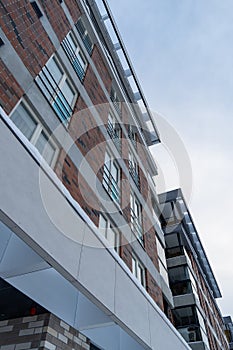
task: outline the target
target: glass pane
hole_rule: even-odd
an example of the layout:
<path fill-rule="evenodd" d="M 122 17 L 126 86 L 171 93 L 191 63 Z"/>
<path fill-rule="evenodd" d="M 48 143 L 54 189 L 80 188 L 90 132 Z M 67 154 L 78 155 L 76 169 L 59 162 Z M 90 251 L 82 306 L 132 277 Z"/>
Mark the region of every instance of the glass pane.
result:
<path fill-rule="evenodd" d="M 144 285 L 144 270 L 142 266 L 140 265 L 138 265 L 138 278 L 141 284 Z"/>
<path fill-rule="evenodd" d="M 84 71 L 86 64 L 86 62 L 83 56 L 80 51 L 77 53 L 78 60 L 79 58 L 79 62 L 81 66 L 83 69 Z"/>
<path fill-rule="evenodd" d="M 158 253 L 158 255 L 164 266 L 167 266 L 166 261 L 165 255 L 165 251 L 162 246 L 160 242 L 157 238 L 156 236 L 156 241 Z"/>
<path fill-rule="evenodd" d="M 179 242 L 177 233 L 175 233 L 173 234 L 167 235 L 166 238 L 166 243 L 168 248 L 170 248 L 179 246 Z"/>
<path fill-rule="evenodd" d="M 75 52 L 77 48 L 77 45 L 73 38 L 73 37 L 70 32 L 67 37 L 68 40 L 70 45 L 70 48 Z"/>
<path fill-rule="evenodd" d="M 70 106 L 71 106 L 74 99 L 75 92 L 74 94 L 74 92 L 68 83 L 67 80 L 66 80 L 63 85 L 61 89 L 63 94 L 64 94 L 65 97 Z"/>
<path fill-rule="evenodd" d="M 11 119 L 24 135 L 28 140 L 30 140 L 38 124 L 31 115 L 25 108 L 21 103 L 16 110 L 12 115 Z"/>
<path fill-rule="evenodd" d="M 70 106 L 67 102 L 63 95 L 60 92 L 56 97 L 54 103 L 53 102 L 53 107 L 57 114 L 58 114 L 62 121 L 67 122 L 67 121 L 70 117 L 72 113 L 72 110 Z"/>
<path fill-rule="evenodd" d="M 136 273 L 137 269 L 137 265 L 136 261 L 134 257 L 132 257 L 132 272 L 137 278 L 137 271 Z"/>
<path fill-rule="evenodd" d="M 107 238 L 112 248 L 116 247 L 115 246 L 115 233 L 111 227 L 109 229 L 108 227 L 107 234 Z"/>
<path fill-rule="evenodd" d="M 169 269 L 169 277 L 172 283 L 173 282 L 182 281 L 188 279 L 189 279 L 189 277 L 188 270 L 186 266 L 181 266 L 177 267 Z"/>
<path fill-rule="evenodd" d="M 115 163 L 113 163 L 111 171 L 111 174 L 116 183 L 118 182 L 118 175 L 119 171 L 118 168 Z"/>
<path fill-rule="evenodd" d="M 51 164 L 55 153 L 55 149 L 53 145 L 50 143 L 48 138 L 46 134 L 42 131 L 35 145 L 35 146 L 42 155 L 45 160 L 46 160 L 48 164 Z"/>
<path fill-rule="evenodd" d="M 53 58 L 49 60 L 47 64 L 47 67 L 50 73 L 49 77 L 52 76 L 50 79 L 52 80 L 52 78 L 54 79 L 57 84 L 59 83 L 63 75 L 63 71 L 61 69 L 58 65 L 55 59 Z"/>
<path fill-rule="evenodd" d="M 99 229 L 101 234 L 106 238 L 108 237 L 106 237 L 107 235 L 107 224 L 108 224 L 106 219 L 100 214 L 99 219 Z"/>

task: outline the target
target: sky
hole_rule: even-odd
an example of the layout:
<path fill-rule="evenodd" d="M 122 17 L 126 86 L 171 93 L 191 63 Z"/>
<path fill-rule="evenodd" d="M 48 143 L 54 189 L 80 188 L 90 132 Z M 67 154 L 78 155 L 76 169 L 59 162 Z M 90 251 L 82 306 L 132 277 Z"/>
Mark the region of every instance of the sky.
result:
<path fill-rule="evenodd" d="M 184 185 L 180 178 L 180 172 L 185 172 L 187 167 L 191 164 L 192 173 L 187 172 L 186 180 L 191 193 L 185 193 L 191 213 L 223 296 L 218 302 L 223 314 L 233 316 L 233 231 L 231 227 L 233 188 L 232 182 L 233 178 L 233 95 L 233 0 L 108 0 L 111 9 L 150 107 L 154 111 L 162 115 L 183 143 L 190 162 L 177 167 L 176 162 L 167 150 L 166 139 L 161 131 L 162 144 L 154 146 L 152 150 L 159 168 L 159 178 L 165 175 L 166 191 Z"/>

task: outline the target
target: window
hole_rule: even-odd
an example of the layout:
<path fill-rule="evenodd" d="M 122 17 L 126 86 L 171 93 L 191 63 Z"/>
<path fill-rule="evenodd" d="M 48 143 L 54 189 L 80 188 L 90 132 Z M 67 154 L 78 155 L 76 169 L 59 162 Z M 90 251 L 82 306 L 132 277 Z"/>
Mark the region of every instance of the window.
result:
<path fill-rule="evenodd" d="M 22 101 L 12 114 L 11 119 L 28 140 L 35 146 L 49 165 L 53 166 L 55 162 L 57 154 L 57 148 L 54 142 L 49 138 L 49 134 L 44 130 L 42 126 L 29 108 Z"/>
<path fill-rule="evenodd" d="M 139 241 L 143 244 L 143 239 L 142 220 L 142 207 L 140 203 L 133 192 L 130 195 L 130 200 L 131 218 L 131 226 L 132 230 Z"/>
<path fill-rule="evenodd" d="M 135 148 L 136 148 L 137 144 L 137 134 L 134 130 L 133 126 L 131 125 L 129 125 L 128 128 L 128 137 L 132 143 Z"/>
<path fill-rule="evenodd" d="M 165 250 L 162 246 L 160 242 L 156 236 L 156 242 L 158 254 L 159 262 L 159 267 L 160 273 L 164 279 L 167 284 L 168 285 L 169 285 L 168 278 L 167 265 L 166 263 Z"/>
<path fill-rule="evenodd" d="M 81 38 L 86 49 L 89 54 L 90 55 L 91 55 L 93 47 L 93 44 L 91 39 L 86 28 L 84 23 L 83 22 L 81 18 L 80 18 L 76 24 L 76 28 L 78 31 Z"/>
<path fill-rule="evenodd" d="M 73 33 L 70 32 L 62 42 L 61 44 L 74 69 L 80 80 L 82 81 L 84 77 L 87 65 L 87 63 L 83 53 L 77 43 L 77 41 Z"/>
<path fill-rule="evenodd" d="M 145 282 L 145 267 L 143 265 L 135 255 L 132 255 L 132 272 L 135 277 L 139 280 L 141 284 L 145 287 L 146 283 Z"/>
<path fill-rule="evenodd" d="M 119 203 L 120 201 L 120 191 L 119 187 L 120 173 L 120 169 L 117 162 L 109 152 L 106 152 L 105 157 L 105 161 L 103 175 L 103 186 L 106 190 L 113 200 Z"/>
<path fill-rule="evenodd" d="M 108 117 L 108 122 L 107 129 L 108 133 L 113 141 L 115 145 L 119 152 L 121 151 L 121 129 L 115 118 L 112 114 L 109 114 Z"/>
<path fill-rule="evenodd" d="M 111 86 L 110 99 L 112 102 L 114 106 L 114 107 L 119 115 L 121 115 L 121 103 L 117 95 L 116 90 L 112 87 Z"/>
<path fill-rule="evenodd" d="M 106 217 L 101 214 L 100 213 L 99 222 L 99 229 L 101 233 L 109 242 L 112 248 L 113 247 L 119 254 L 119 247 L 120 241 L 119 232 L 115 231 L 117 230 L 113 228 L 113 226 L 110 221 Z"/>
<path fill-rule="evenodd" d="M 38 18 L 41 18 L 43 15 L 36 1 L 30 1 L 32 7 Z"/>
<path fill-rule="evenodd" d="M 139 190 L 140 190 L 140 184 L 139 171 L 139 167 L 137 162 L 132 152 L 129 152 L 129 172 L 131 176 Z"/>
<path fill-rule="evenodd" d="M 76 99 L 77 95 L 68 78 L 66 74 L 56 58 L 52 56 L 39 74 L 36 79 L 37 84 L 41 89 L 43 93 L 50 103 L 62 122 L 67 123 L 72 114 L 73 107 Z"/>

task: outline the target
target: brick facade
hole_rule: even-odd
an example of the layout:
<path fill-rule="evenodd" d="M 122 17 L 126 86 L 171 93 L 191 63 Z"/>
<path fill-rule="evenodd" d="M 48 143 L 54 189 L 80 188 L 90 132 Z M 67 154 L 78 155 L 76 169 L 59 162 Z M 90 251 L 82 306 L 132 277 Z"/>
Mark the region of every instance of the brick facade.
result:
<path fill-rule="evenodd" d="M 0 322 L 0 350 L 28 350 L 32 349 L 65 350 L 90 350 L 90 341 L 82 334 L 52 314 L 47 313 L 39 315 L 12 319 Z"/>

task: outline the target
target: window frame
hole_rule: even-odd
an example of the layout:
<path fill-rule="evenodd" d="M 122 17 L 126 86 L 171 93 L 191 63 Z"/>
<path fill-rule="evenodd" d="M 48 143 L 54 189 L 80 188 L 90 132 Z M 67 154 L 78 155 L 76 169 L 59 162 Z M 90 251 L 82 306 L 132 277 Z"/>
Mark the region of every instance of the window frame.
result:
<path fill-rule="evenodd" d="M 46 99 L 49 103 L 61 122 L 66 126 L 68 125 L 73 113 L 73 110 L 78 97 L 78 93 L 75 87 L 70 78 L 56 54 L 53 54 L 46 63 L 41 70 L 35 79 L 36 83 Z M 48 66 L 53 61 L 58 69 L 61 73 L 61 78 L 57 81 L 52 77 L 51 72 Z M 64 105 L 66 109 L 67 107 L 71 110 L 66 110 L 68 115 L 69 116 L 64 116 L 62 110 L 59 106 L 60 112 L 56 109 L 56 100 L 59 99 Z M 65 82 L 73 94 L 72 102 L 70 103 L 64 93 L 64 88 Z M 62 97 L 59 96 L 61 93 Z"/>
<path fill-rule="evenodd" d="M 130 217 L 131 224 L 131 228 L 135 236 L 142 245 L 144 246 L 143 231 L 142 209 L 142 205 L 141 203 L 133 191 L 131 191 L 130 194 L 130 211 L 131 219 Z M 135 211 L 136 206 L 138 209 L 139 207 L 139 216 L 137 216 L 137 214 Z M 136 222 L 136 227 L 140 228 L 141 234 L 139 235 L 138 229 L 135 229 L 135 224 Z"/>
<path fill-rule="evenodd" d="M 51 168 L 55 166 L 57 159 L 59 151 L 58 145 L 56 143 L 52 138 L 48 131 L 45 128 L 35 113 L 26 101 L 21 99 L 17 104 L 10 114 L 9 116 L 13 123 L 28 140 L 38 151 Z M 33 132 L 30 138 L 27 138 L 23 132 L 19 129 L 12 119 L 13 114 L 17 111 L 17 108 L 21 105 L 26 112 L 36 124 L 35 130 Z M 48 142 L 54 150 L 54 154 L 50 163 L 43 157 L 43 151 L 41 154 L 40 152 L 36 146 L 36 144 L 42 132 L 43 132 L 48 139 L 47 143 Z"/>
<path fill-rule="evenodd" d="M 109 231 L 111 230 L 114 234 L 114 247 L 112 247 L 119 255 L 120 251 L 120 233 L 113 225 L 110 219 L 106 216 L 101 213 L 99 215 L 99 222 L 98 227 L 100 232 L 111 245 L 111 242 L 109 238 Z M 105 221 L 106 225 L 107 226 L 103 227 L 100 226 L 101 222 L 101 218 Z"/>
<path fill-rule="evenodd" d="M 107 149 L 105 153 L 105 157 L 103 170 L 103 177 L 102 184 L 105 189 L 114 202 L 120 204 L 121 198 L 121 188 L 120 184 L 121 176 L 121 168 L 119 164 L 115 158 L 109 150 Z M 117 178 L 116 180 L 112 174 L 112 169 L 113 165 L 117 170 Z M 108 167 L 108 163 L 110 164 L 110 168 Z M 109 156 L 107 160 L 106 156 Z M 113 186 L 113 191 L 112 189 Z"/>
<path fill-rule="evenodd" d="M 140 181 L 139 168 L 139 164 L 134 154 L 130 148 L 129 151 L 129 160 L 128 158 L 129 164 L 129 171 L 130 175 L 138 189 L 140 192 Z"/>
<path fill-rule="evenodd" d="M 133 253 L 132 254 L 132 273 L 139 281 L 141 285 L 145 288 L 146 288 L 146 269 L 145 267 L 137 256 Z M 139 277 L 140 275 L 140 279 Z"/>

